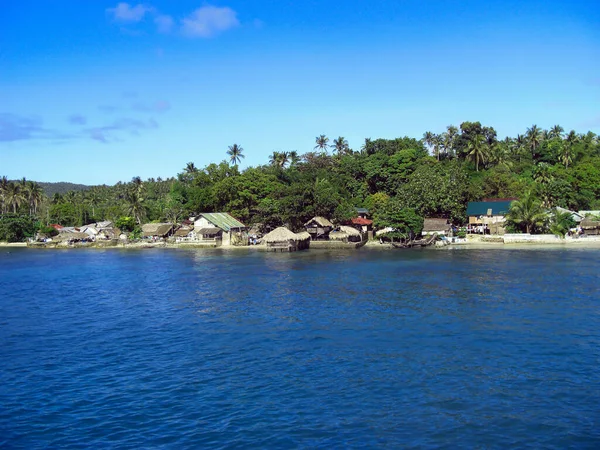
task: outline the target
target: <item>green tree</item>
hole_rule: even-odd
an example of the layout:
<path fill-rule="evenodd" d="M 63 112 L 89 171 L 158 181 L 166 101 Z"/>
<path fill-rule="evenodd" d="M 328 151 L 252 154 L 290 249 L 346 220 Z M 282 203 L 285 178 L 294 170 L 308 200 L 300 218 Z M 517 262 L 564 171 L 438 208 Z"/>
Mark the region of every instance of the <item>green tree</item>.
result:
<path fill-rule="evenodd" d="M 521 200 L 512 202 L 509 212 L 507 216 L 507 221 L 522 230 L 524 229 L 526 233 L 530 233 L 535 230 L 536 227 L 542 227 L 547 217 L 547 215 L 542 207 L 541 203 L 532 192 L 528 192 Z"/>
<path fill-rule="evenodd" d="M 479 166 L 480 162 L 485 162 L 487 158 L 488 154 L 488 148 L 484 136 L 480 134 L 476 134 L 472 138 L 467 145 L 467 158 L 472 161 L 476 163 L 476 171 L 479 171 Z"/>
<path fill-rule="evenodd" d="M 562 212 L 556 209 L 555 209 L 550 217 L 549 228 L 552 233 L 563 238 L 564 238 L 571 228 L 574 228 L 576 224 L 572 217 L 571 213 L 567 212 Z"/>
<path fill-rule="evenodd" d="M 316 144 L 314 148 L 315 150 L 319 150 L 322 152 L 326 152 L 328 147 L 329 138 L 327 136 L 323 134 L 318 136 L 315 139 Z"/>
<path fill-rule="evenodd" d="M 227 154 L 229 157 L 231 165 L 236 166 L 240 163 L 242 158 L 245 158 L 245 155 L 243 155 L 243 148 L 237 144 L 234 143 L 231 147 L 230 145 L 227 152 Z"/>

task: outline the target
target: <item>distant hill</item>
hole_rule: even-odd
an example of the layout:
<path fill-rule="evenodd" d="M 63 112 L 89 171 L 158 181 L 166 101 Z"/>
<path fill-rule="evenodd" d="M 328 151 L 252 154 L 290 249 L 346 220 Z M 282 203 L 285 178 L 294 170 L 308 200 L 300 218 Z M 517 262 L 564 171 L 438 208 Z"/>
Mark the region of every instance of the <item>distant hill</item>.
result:
<path fill-rule="evenodd" d="M 91 186 L 66 182 L 57 182 L 53 183 L 47 182 L 39 182 L 38 184 L 42 187 L 47 196 L 52 197 L 55 193 L 64 194 L 70 191 L 82 191 L 87 190 L 91 188 Z"/>

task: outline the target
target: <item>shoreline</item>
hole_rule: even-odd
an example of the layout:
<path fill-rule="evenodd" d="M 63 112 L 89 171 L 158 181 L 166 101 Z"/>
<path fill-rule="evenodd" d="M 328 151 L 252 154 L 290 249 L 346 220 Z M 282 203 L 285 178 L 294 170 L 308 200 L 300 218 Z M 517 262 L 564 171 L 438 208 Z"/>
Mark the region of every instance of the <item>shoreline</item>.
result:
<path fill-rule="evenodd" d="M 594 237 L 556 239 L 548 240 L 539 239 L 531 240 L 524 239 L 508 242 L 494 238 L 490 240 L 480 237 L 468 239 L 464 242 L 452 243 L 445 245 L 433 245 L 429 247 L 410 249 L 396 249 L 389 243 L 381 243 L 376 240 L 369 241 L 364 245 L 358 248 L 351 247 L 321 248 L 309 248 L 308 251 L 338 250 L 347 251 L 359 251 L 363 248 L 369 251 L 396 250 L 402 251 L 419 250 L 437 250 L 500 249 L 552 249 L 579 248 L 600 249 L 600 236 Z M 132 250 L 158 249 L 205 250 L 262 251 L 267 252 L 266 245 L 232 246 L 210 246 L 199 244 L 184 243 L 150 242 L 118 243 L 105 242 L 97 243 L 78 243 L 69 245 L 61 244 L 56 245 L 40 243 L 36 244 L 0 242 L 0 248 L 55 249 L 59 250 L 72 249 L 96 249 L 100 250 L 109 249 Z"/>

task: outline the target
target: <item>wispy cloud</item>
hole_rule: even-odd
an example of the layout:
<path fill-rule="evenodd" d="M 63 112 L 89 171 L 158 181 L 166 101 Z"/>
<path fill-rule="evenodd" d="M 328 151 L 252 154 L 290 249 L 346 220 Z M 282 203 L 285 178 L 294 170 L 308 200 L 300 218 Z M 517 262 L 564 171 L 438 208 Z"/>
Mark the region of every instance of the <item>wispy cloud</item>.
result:
<path fill-rule="evenodd" d="M 236 27 L 240 24 L 235 11 L 228 7 L 204 6 L 194 11 L 189 17 L 183 19 L 181 29 L 182 33 L 189 37 L 209 38 L 229 29 Z"/>
<path fill-rule="evenodd" d="M 125 2 L 117 3 L 117 6 L 113 8 L 109 8 L 105 11 L 113 16 L 113 19 L 120 22 L 138 22 L 144 19 L 144 18 L 147 13 L 151 13 L 156 10 L 152 7 L 140 4 L 133 6 Z"/>
<path fill-rule="evenodd" d="M 167 15 L 162 15 L 162 14 L 155 17 L 154 21 L 157 27 L 157 31 L 160 33 L 166 34 L 171 32 L 174 26 L 175 21 L 171 16 Z"/>
<path fill-rule="evenodd" d="M 154 129 L 158 128 L 158 123 L 153 119 L 145 120 L 141 120 L 129 118 L 123 118 L 115 121 L 109 125 L 98 127 L 94 127 L 83 130 L 90 138 L 98 142 L 107 143 L 120 141 L 119 135 L 122 131 L 136 136 L 139 135 L 142 130 Z"/>
<path fill-rule="evenodd" d="M 80 114 L 71 114 L 68 119 L 70 124 L 77 125 L 85 125 L 87 122 L 87 118 L 84 116 Z"/>
<path fill-rule="evenodd" d="M 65 139 L 73 136 L 67 135 L 51 129 L 44 128 L 43 123 L 41 118 L 36 116 L 21 116 L 10 113 L 0 113 L 0 142 L 9 142 L 22 140 L 41 139 Z"/>
<path fill-rule="evenodd" d="M 98 108 L 101 112 L 109 114 L 111 114 L 119 110 L 120 109 L 118 106 L 110 105 L 102 105 L 98 106 Z"/>
<path fill-rule="evenodd" d="M 161 113 L 171 109 L 171 103 L 165 100 L 160 100 L 150 104 L 142 102 L 136 102 L 132 105 L 132 109 L 139 111 L 150 112 L 156 112 Z"/>

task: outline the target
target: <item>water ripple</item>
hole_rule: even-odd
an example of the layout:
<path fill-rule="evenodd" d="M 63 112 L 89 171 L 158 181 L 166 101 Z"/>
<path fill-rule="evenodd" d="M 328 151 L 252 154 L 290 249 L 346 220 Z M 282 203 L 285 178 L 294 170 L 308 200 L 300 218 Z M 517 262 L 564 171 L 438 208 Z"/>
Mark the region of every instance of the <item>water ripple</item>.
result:
<path fill-rule="evenodd" d="M 288 255 L 220 251 L 56 251 L 0 251 L 0 447 L 29 449 L 65 447 L 174 448 L 251 448 L 492 447 L 597 448 L 600 444 L 600 297 L 597 252 L 582 250 L 501 250 L 374 252 L 311 252 Z"/>

